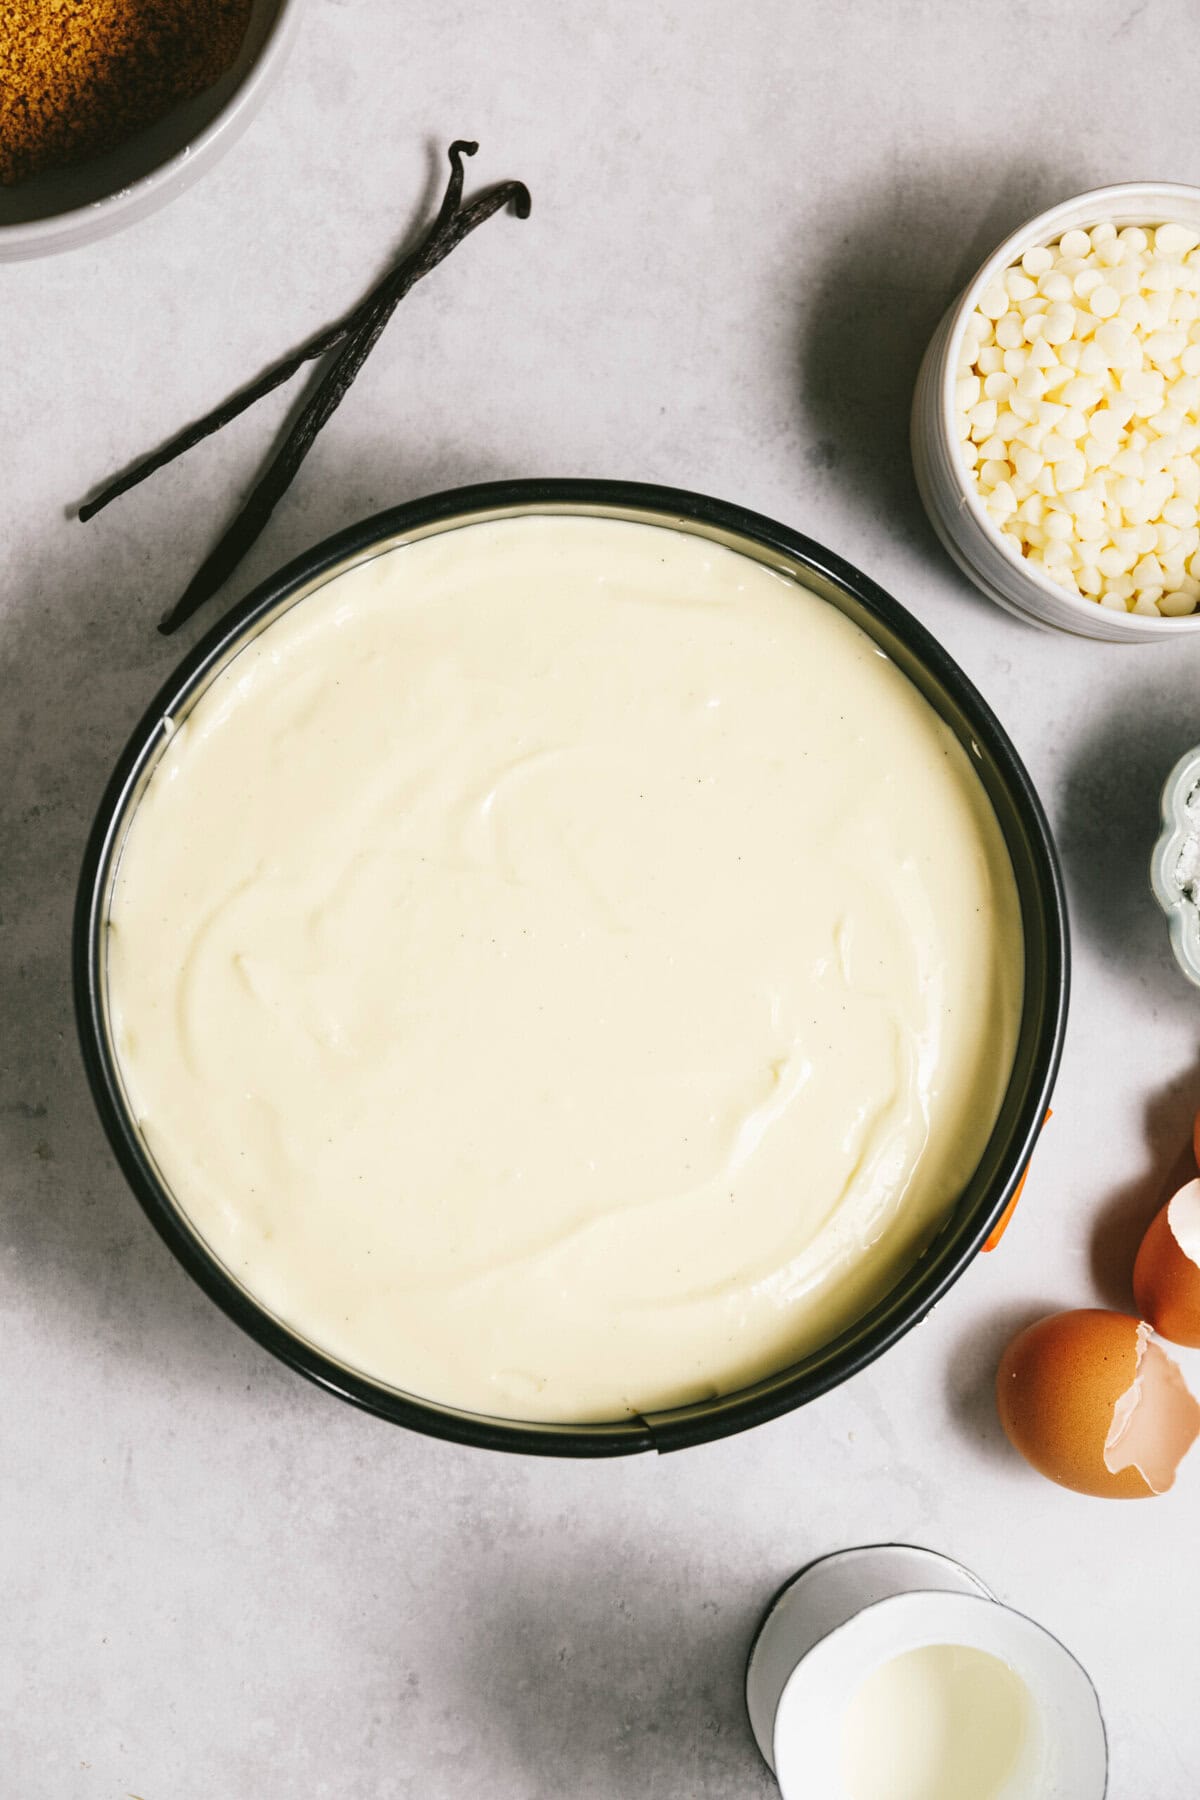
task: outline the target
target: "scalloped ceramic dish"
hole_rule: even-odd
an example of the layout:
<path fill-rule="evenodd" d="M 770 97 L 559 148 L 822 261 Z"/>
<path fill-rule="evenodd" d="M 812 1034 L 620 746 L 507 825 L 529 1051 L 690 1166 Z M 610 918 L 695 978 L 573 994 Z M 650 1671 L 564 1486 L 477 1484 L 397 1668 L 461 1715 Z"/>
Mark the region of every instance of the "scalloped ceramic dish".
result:
<path fill-rule="evenodd" d="M 1200 747 L 1187 752 L 1176 764 L 1165 784 L 1162 800 L 1162 832 L 1156 844 L 1151 863 L 1151 883 L 1155 896 L 1168 919 L 1173 952 L 1183 972 L 1195 985 L 1200 986 Z"/>

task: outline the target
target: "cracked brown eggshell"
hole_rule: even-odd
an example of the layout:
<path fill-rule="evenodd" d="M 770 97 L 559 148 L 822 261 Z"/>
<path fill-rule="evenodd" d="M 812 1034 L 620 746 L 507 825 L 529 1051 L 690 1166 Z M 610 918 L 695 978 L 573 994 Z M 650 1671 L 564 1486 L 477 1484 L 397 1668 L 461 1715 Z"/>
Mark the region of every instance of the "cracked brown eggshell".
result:
<path fill-rule="evenodd" d="M 1200 1180 L 1193 1180 L 1180 1189 L 1155 1216 L 1139 1249 L 1134 1270 L 1134 1293 L 1139 1311 L 1159 1335 L 1181 1345 L 1200 1349 Z"/>
<path fill-rule="evenodd" d="M 1002 1424 L 1013 1445 L 1044 1476 L 1076 1492 L 1107 1498 L 1141 1498 L 1161 1494 L 1172 1486 L 1177 1466 L 1200 1433 L 1200 1406 L 1189 1392 L 1176 1365 L 1153 1340 L 1148 1326 L 1131 1316 L 1101 1309 L 1084 1309 L 1052 1315 L 1021 1332 L 1006 1348 L 997 1374 L 997 1403 Z"/>

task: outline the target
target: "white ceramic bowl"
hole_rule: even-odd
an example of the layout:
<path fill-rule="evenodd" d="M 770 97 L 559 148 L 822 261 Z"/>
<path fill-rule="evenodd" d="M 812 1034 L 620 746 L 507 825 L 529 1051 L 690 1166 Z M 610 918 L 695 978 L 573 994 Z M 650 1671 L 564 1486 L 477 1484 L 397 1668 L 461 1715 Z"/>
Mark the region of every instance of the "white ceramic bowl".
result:
<path fill-rule="evenodd" d="M 745 1689 L 748 1719 L 760 1752 L 769 1769 L 775 1774 L 775 1730 L 782 1697 L 794 1672 L 819 1643 L 869 1607 L 904 1593 L 954 1593 L 996 1598 L 977 1576 L 952 1559 L 921 1547 L 904 1545 L 868 1545 L 831 1553 L 805 1568 L 776 1595 L 759 1626 L 747 1663 Z"/>
<path fill-rule="evenodd" d="M 956 427 L 954 388 L 964 329 L 983 289 L 1033 246 L 1051 244 L 1067 231 L 1110 221 L 1118 227 L 1178 221 L 1200 231 L 1200 187 L 1158 182 L 1134 182 L 1096 189 L 1065 201 L 1031 219 L 999 245 L 946 313 L 928 348 L 918 378 L 912 413 L 912 452 L 917 485 L 930 520 L 949 553 L 972 582 L 1001 606 L 1032 623 L 1110 642 L 1143 643 L 1200 631 L 1200 613 L 1177 618 L 1155 618 L 1104 608 L 1057 585 L 1016 553 L 989 519 L 960 453 Z"/>
<path fill-rule="evenodd" d="M 141 218 L 181 192 L 234 143 L 254 115 L 293 38 L 302 0 L 254 0 L 249 26 L 236 64 L 210 89 L 179 106 L 135 138 L 107 154 L 72 167 L 46 172 L 14 187 L 0 187 L 0 262 L 39 256 L 89 243 Z"/>
<path fill-rule="evenodd" d="M 1096 1693 L 1085 1671 L 1062 1645 L 1039 1625 L 1002 1605 L 974 1574 L 949 1558 L 913 1546 L 873 1545 L 836 1553 L 809 1566 L 772 1601 L 752 1648 L 746 1674 L 747 1712 L 756 1741 L 786 1800 L 850 1800 L 843 1774 L 845 1709 L 862 1682 L 887 1661 L 916 1649 L 940 1645 L 971 1647 L 997 1657 L 1022 1679 L 1029 1693 L 1030 1715 L 1017 1764 L 994 1794 L 1000 1800 L 1103 1800 L 1107 1785 L 1107 1735 Z"/>
<path fill-rule="evenodd" d="M 1200 987 L 1200 747 L 1187 752 L 1176 764 L 1166 782 L 1162 798 L 1162 829 L 1151 858 L 1151 881 L 1153 891 L 1168 920 L 1173 951 L 1185 975 Z"/>
<path fill-rule="evenodd" d="M 866 1677 L 889 1661 L 919 1648 L 953 1646 L 982 1651 L 1005 1663 L 1028 1690 L 1031 1718 L 1019 1765 L 995 1792 L 995 1800 L 1105 1800 L 1108 1765 L 1106 1734 L 1097 1696 L 1085 1671 L 1057 1639 L 1033 1621 L 980 1594 L 910 1592 L 873 1604 L 823 1639 L 796 1668 L 782 1694 L 774 1731 L 775 1769 L 783 1800 L 853 1800 L 843 1774 L 845 1706 Z"/>

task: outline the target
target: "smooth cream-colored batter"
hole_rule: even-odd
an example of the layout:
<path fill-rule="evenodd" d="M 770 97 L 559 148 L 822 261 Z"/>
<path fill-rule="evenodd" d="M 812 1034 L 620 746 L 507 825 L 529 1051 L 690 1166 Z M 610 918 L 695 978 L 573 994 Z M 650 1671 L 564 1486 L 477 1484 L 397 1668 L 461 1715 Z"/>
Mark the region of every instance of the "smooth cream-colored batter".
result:
<path fill-rule="evenodd" d="M 755 561 L 681 531 L 585 517 L 534 516 L 469 526 L 393 550 L 332 581 L 266 630 L 216 680 L 170 740 L 129 828 L 113 897 L 107 973 L 119 1067 L 151 1152 L 193 1228 L 262 1305 L 329 1355 L 392 1386 L 483 1414 L 562 1421 L 606 1420 L 736 1389 L 828 1339 L 885 1291 L 929 1239 L 980 1158 L 1010 1072 L 1020 1008 L 1022 944 L 1014 880 L 998 826 L 965 754 L 905 676 L 838 610 Z"/>

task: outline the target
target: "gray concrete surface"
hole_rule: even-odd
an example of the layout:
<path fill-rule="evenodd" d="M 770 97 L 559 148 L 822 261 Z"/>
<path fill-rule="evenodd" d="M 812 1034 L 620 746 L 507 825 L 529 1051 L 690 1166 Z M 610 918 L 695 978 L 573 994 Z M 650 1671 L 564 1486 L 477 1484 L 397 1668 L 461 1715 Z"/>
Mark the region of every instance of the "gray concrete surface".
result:
<path fill-rule="evenodd" d="M 1005 1449 L 989 1401 L 996 1352 L 1015 1325 L 1047 1307 L 1127 1299 L 1128 1256 L 1183 1144 L 1200 1091 L 1199 1004 L 1175 972 L 1144 875 L 1162 775 L 1200 732 L 1200 645 L 1114 649 L 1040 635 L 991 609 L 946 563 L 920 513 L 905 451 L 907 401 L 922 345 L 955 287 L 1006 227 L 1079 187 L 1145 174 L 1200 181 L 1194 98 L 1200 21 L 1186 0 L 1065 0 L 1059 7 L 692 0 L 474 5 L 458 0 L 311 0 L 295 60 L 243 143 L 191 193 L 123 236 L 62 259 L 0 272 L 1 946 L 0 1800 L 625 1800 L 723 1800 L 771 1793 L 741 1717 L 741 1663 L 757 1614 L 782 1577 L 821 1551 L 867 1539 L 912 1539 L 956 1554 L 1071 1644 L 1097 1678 L 1112 1731 L 1114 1800 L 1193 1800 L 1200 1789 L 1200 1453 L 1171 1496 L 1145 1507 L 1093 1504 L 1043 1484 Z M 64 513 L 91 486 L 358 296 L 417 214 L 445 139 L 479 135 L 474 180 L 524 176 L 536 200 L 530 223 L 496 222 L 407 301 L 236 585 L 239 589 L 330 530 L 392 500 L 470 479 L 532 473 L 631 475 L 712 491 L 792 522 L 845 553 L 923 617 L 983 688 L 1025 754 L 1058 829 L 1074 908 L 1077 992 L 1055 1116 L 1003 1252 L 975 1267 L 931 1319 L 868 1374 L 800 1414 L 718 1447 L 603 1467 L 507 1460 L 426 1442 L 354 1413 L 273 1364 L 196 1292 L 152 1234 L 112 1163 L 82 1081 L 69 1006 L 67 943 L 72 887 L 89 818 L 123 738 L 182 649 L 153 630 L 261 456 L 285 403 L 261 408 L 87 528 Z"/>

